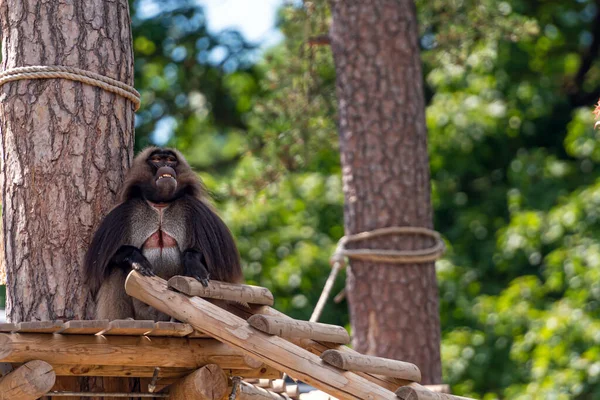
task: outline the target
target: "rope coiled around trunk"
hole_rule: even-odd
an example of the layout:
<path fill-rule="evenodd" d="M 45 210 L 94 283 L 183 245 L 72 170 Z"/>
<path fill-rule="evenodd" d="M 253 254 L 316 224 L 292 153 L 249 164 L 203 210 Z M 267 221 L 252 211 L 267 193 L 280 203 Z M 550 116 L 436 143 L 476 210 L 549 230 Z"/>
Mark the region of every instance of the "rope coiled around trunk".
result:
<path fill-rule="evenodd" d="M 117 80 L 95 73 L 74 67 L 54 66 L 28 66 L 9 69 L 0 73 L 0 86 L 8 82 L 26 79 L 66 79 L 80 82 L 97 87 L 125 98 L 133 103 L 136 111 L 140 108 L 141 103 L 140 94 L 136 89 L 131 86 Z"/>

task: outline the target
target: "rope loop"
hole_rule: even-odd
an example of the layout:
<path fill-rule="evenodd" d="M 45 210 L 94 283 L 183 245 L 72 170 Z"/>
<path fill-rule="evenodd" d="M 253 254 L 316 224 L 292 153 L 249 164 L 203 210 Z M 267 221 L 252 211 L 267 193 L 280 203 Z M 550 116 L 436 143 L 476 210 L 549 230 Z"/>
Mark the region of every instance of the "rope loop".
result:
<path fill-rule="evenodd" d="M 106 76 L 95 73 L 74 67 L 56 66 L 28 66 L 9 69 L 0 73 L 0 86 L 8 82 L 26 79 L 67 79 L 98 87 L 109 92 L 116 94 L 125 98 L 133 103 L 135 111 L 139 109 L 141 104 L 140 93 L 133 87 L 124 83 Z"/>
<path fill-rule="evenodd" d="M 346 236 L 342 237 L 338 242 L 337 248 L 331 258 L 331 262 L 345 264 L 345 257 L 352 259 L 358 259 L 368 261 L 409 264 L 416 263 L 425 263 L 432 262 L 440 258 L 445 251 L 445 245 L 439 233 L 433 230 L 421 227 L 414 227 L 405 226 L 401 227 L 388 227 Z M 430 247 L 425 249 L 415 250 L 395 250 L 373 249 L 364 248 L 362 249 L 346 249 L 347 244 L 366 240 L 382 236 L 398 235 L 415 234 L 431 237 L 436 242 Z"/>

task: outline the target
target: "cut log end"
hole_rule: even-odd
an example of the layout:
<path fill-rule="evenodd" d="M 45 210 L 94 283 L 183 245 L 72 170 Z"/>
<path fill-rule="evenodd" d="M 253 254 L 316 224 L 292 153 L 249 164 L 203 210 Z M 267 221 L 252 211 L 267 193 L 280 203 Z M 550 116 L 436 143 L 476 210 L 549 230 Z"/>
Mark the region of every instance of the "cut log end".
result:
<path fill-rule="evenodd" d="M 0 380 L 0 400 L 33 400 L 42 396 L 52 389 L 56 380 L 56 375 L 51 365 L 43 361 L 35 360 L 27 363 L 18 368 L 7 375 Z"/>
<path fill-rule="evenodd" d="M 209 364 L 201 368 L 182 379 L 171 385 L 169 393 L 169 399 L 174 400 L 189 400 L 193 399 L 206 400 L 220 400 L 226 395 L 228 387 L 228 381 L 225 373 L 217 364 Z"/>
<path fill-rule="evenodd" d="M 321 354 L 321 359 L 328 364 L 341 369 L 346 370 L 348 369 L 348 365 L 346 365 L 345 360 L 341 353 L 335 350 L 327 350 Z"/>
<path fill-rule="evenodd" d="M 168 280 L 168 287 L 177 291 L 185 294 L 189 294 L 192 290 L 189 281 L 182 276 L 175 276 Z"/>
<path fill-rule="evenodd" d="M 418 394 L 416 390 L 408 386 L 405 386 L 401 387 L 395 392 L 398 398 L 402 400 L 419 400 L 419 398 Z"/>
<path fill-rule="evenodd" d="M 254 328 L 263 332 L 268 333 L 269 329 L 269 325 L 267 320 L 265 316 L 263 315 L 257 315 L 259 314 L 251 316 L 247 321 Z"/>

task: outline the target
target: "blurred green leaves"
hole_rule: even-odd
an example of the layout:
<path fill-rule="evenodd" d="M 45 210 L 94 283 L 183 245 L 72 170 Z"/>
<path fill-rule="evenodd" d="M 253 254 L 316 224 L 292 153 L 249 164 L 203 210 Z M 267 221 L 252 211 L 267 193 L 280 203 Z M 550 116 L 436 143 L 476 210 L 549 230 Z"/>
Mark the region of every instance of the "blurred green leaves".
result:
<path fill-rule="evenodd" d="M 591 111 L 600 94 L 600 65 L 598 58 L 600 16 L 597 3 L 590 0 L 565 1 L 418 0 L 428 127 L 435 225 L 449 243 L 447 256 L 436 264 L 440 288 L 444 379 L 459 394 L 488 399 L 590 399 L 600 397 L 600 150 Z M 148 14 L 147 0 L 133 2 L 137 84 L 145 105 L 136 122 L 138 145 L 157 139 L 157 131 L 172 132 L 168 142 L 180 148 L 201 173 L 238 241 L 248 281 L 272 288 L 278 309 L 298 318 L 308 318 L 329 272 L 329 257 L 343 231 L 343 198 L 336 127 L 335 70 L 330 50 L 312 40 L 328 33 L 330 18 L 326 0 L 284 6 L 278 15 L 285 41 L 260 56 L 234 32 L 208 33 L 201 8 L 193 1 L 160 2 Z M 348 324 L 346 305 L 328 303 L 322 321 Z M 344 286 L 339 278 L 334 293 Z"/>

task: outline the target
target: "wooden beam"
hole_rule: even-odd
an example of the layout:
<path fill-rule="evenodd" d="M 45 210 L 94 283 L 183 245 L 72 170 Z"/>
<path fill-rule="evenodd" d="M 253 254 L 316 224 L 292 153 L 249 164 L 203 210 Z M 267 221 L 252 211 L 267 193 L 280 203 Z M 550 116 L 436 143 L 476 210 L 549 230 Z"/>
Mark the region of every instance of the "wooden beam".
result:
<path fill-rule="evenodd" d="M 168 280 L 168 287 L 190 296 L 194 296 L 252 304 L 273 305 L 274 301 L 273 295 L 267 288 L 249 285 L 228 283 L 217 281 L 210 281 L 208 287 L 204 287 L 200 282 L 193 278 L 181 276 L 175 276 Z"/>
<path fill-rule="evenodd" d="M 222 369 L 217 364 L 209 364 L 199 369 L 171 385 L 169 389 L 169 400 L 221 400 L 226 394 L 228 387 L 228 380 Z"/>
<path fill-rule="evenodd" d="M 321 359 L 327 363 L 341 369 L 349 371 L 357 371 L 371 373 L 403 379 L 415 382 L 421 381 L 421 373 L 418 367 L 411 363 L 395 360 L 359 354 L 350 354 L 331 349 L 322 353 Z"/>
<path fill-rule="evenodd" d="M 33 360 L 21 366 L 4 377 L 0 379 L 0 400 L 35 400 L 47 393 L 54 385 L 56 377 L 51 365 L 43 361 L 37 360 Z"/>
<path fill-rule="evenodd" d="M 235 303 L 231 303 L 227 305 L 227 309 L 231 312 L 242 318 L 247 319 L 253 315 L 259 314 L 264 315 L 271 315 L 284 318 L 292 318 L 269 306 L 250 305 L 250 307 L 244 307 Z M 299 339 L 289 338 L 291 342 L 319 356 L 325 351 L 329 349 L 335 349 L 350 354 L 361 354 L 346 346 L 343 346 L 332 343 L 315 341 L 308 339 Z M 411 381 L 368 373 L 356 372 L 356 374 L 374 383 L 391 391 L 395 391 L 398 387 L 411 383 Z"/>
<path fill-rule="evenodd" d="M 303 338 L 334 343 L 347 344 L 350 342 L 350 337 L 347 331 L 342 327 L 328 324 L 313 322 L 296 320 L 289 318 L 285 318 L 266 315 L 253 315 L 247 321 L 254 328 L 266 333 L 279 336 L 285 338 Z"/>
<path fill-rule="evenodd" d="M 421 385 L 417 383 L 411 383 L 411 384 L 401 387 L 397 389 L 396 394 L 401 400 L 473 400 L 473 399 L 444 393 L 436 392 L 432 391 Z"/>
<path fill-rule="evenodd" d="M 189 297 L 183 294 L 168 290 L 166 282 L 159 277 L 145 277 L 133 270 L 127 277 L 125 286 L 127 294 L 151 306 L 156 309 L 207 333 L 224 343 L 234 346 L 269 365 L 299 379 L 336 397 L 347 399 L 395 399 L 393 392 L 376 385 L 357 375 L 349 372 L 340 373 L 340 371 L 323 363 L 317 356 L 277 336 L 269 336 L 250 327 L 246 321 L 198 297 Z"/>
<path fill-rule="evenodd" d="M 216 363 L 227 369 L 252 369 L 244 352 L 212 339 L 196 339 L 134 336 L 64 335 L 34 334 L 0 334 L 0 360 L 4 362 L 21 363 L 37 359 L 53 364 L 97 365 L 163 367 L 198 368 L 207 364 Z"/>

